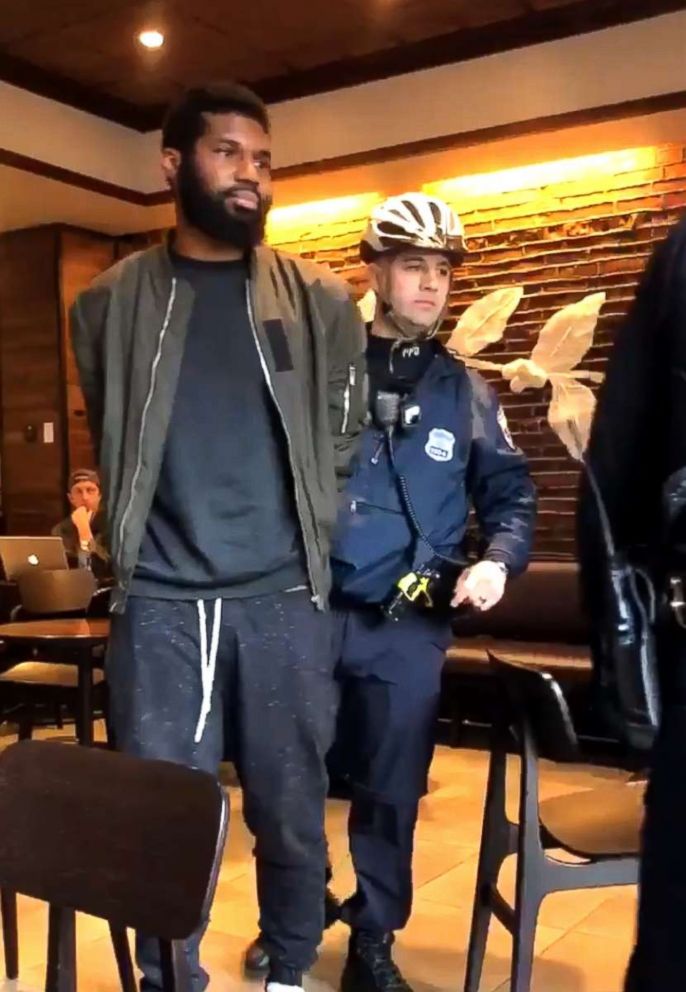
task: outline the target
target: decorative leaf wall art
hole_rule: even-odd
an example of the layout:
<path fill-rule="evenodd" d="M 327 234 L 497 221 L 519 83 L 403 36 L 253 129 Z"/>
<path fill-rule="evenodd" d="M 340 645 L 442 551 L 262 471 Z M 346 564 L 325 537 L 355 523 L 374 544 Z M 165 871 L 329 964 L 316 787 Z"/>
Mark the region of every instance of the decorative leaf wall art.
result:
<path fill-rule="evenodd" d="M 523 287 L 511 287 L 493 291 L 469 306 L 459 318 L 446 343 L 447 350 L 472 368 L 500 373 L 515 394 L 530 389 L 541 389 L 550 381 L 552 394 L 548 412 L 548 422 L 574 460 L 581 460 L 589 439 L 595 404 L 594 393 L 582 380 L 598 383 L 603 381 L 603 373 L 576 368 L 593 344 L 594 334 L 606 294 L 602 292 L 588 295 L 554 313 L 540 331 L 537 342 L 529 358 L 518 358 L 504 364 L 474 357 L 487 346 L 501 340 L 510 319 L 519 305 L 524 294 Z M 376 294 L 370 289 L 358 303 L 364 320 L 368 323 L 373 320 L 376 308 Z"/>
<path fill-rule="evenodd" d="M 454 344 L 460 342 L 459 321 L 446 346 L 468 365 L 477 369 L 498 371 L 509 384 L 512 392 L 521 393 L 530 388 L 543 388 L 547 382 L 551 382 L 552 394 L 548 415 L 550 425 L 575 460 L 581 460 L 589 439 L 595 404 L 594 393 L 580 379 L 600 383 L 604 374 L 575 368 L 591 348 L 601 309 L 607 298 L 603 292 L 589 295 L 553 314 L 541 330 L 530 359 L 519 358 L 504 364 L 475 359 L 472 354 L 461 354 Z M 482 299 L 468 309 L 462 317 L 463 322 L 469 310 L 484 307 Z"/>
<path fill-rule="evenodd" d="M 374 319 L 376 311 L 376 294 L 374 290 L 370 288 L 358 302 L 357 304 L 365 324 L 370 324 Z"/>
<path fill-rule="evenodd" d="M 510 318 L 519 305 L 524 292 L 522 286 L 497 290 L 479 300 L 464 311 L 450 337 L 446 348 L 464 357 L 471 357 L 487 346 L 500 340 Z"/>

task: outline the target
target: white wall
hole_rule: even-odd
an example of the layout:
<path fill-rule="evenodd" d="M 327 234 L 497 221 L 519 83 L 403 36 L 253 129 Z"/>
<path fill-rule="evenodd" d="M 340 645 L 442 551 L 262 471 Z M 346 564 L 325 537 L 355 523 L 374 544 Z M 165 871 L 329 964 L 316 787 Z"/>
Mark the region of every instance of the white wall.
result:
<path fill-rule="evenodd" d="M 141 136 L 130 129 L 4 83 L 0 81 L 0 147 L 7 150 L 128 188 L 140 188 L 140 174 L 142 163 L 140 156 Z"/>
<path fill-rule="evenodd" d="M 364 164 L 350 168 L 279 179 L 275 184 L 275 205 L 283 206 L 382 189 L 388 195 L 405 191 L 436 180 L 501 170 L 604 152 L 682 142 L 686 141 L 686 109 L 684 109 L 528 134 L 454 147 L 444 151 L 403 157 L 392 161 Z"/>
<path fill-rule="evenodd" d="M 598 153 L 684 142 L 686 138 L 686 109 L 499 140 L 427 155 L 408 157 L 389 162 L 278 180 L 275 185 L 275 208 L 373 192 L 389 195 L 436 181 Z M 93 193 L 20 170 L 0 166 L 0 231 L 53 222 L 62 222 L 115 234 L 166 227 L 173 225 L 174 212 L 171 203 L 149 208 L 136 206 L 116 198 Z"/>
<path fill-rule="evenodd" d="M 72 185 L 5 166 L 0 166 L 0 232 L 54 223 L 63 223 L 115 235 L 169 226 L 173 221 L 173 208 L 169 205 L 154 207 L 138 206 L 113 197 L 87 191 Z"/>
<path fill-rule="evenodd" d="M 428 138 L 459 133 L 686 89 L 686 11 L 662 17 L 486 57 L 276 105 L 272 112 L 276 166 L 285 166 Z"/>

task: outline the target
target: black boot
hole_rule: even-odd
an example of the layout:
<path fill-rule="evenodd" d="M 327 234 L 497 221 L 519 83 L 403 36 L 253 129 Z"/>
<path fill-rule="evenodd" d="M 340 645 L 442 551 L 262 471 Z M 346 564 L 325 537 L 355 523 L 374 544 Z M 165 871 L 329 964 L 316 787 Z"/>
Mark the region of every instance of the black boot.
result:
<path fill-rule="evenodd" d="M 341 980 L 341 992 L 412 992 L 411 988 L 402 975 L 392 958 L 391 951 L 394 940 L 393 933 L 379 934 L 359 930 L 353 932 L 350 939 L 348 954 Z"/>
<path fill-rule="evenodd" d="M 269 958 L 262 946 L 260 934 L 248 947 L 245 954 L 243 963 L 244 973 L 250 977 L 258 977 L 267 973 L 269 969 Z M 325 917 L 324 928 L 328 929 L 340 919 L 341 903 L 327 886 L 325 894 Z"/>

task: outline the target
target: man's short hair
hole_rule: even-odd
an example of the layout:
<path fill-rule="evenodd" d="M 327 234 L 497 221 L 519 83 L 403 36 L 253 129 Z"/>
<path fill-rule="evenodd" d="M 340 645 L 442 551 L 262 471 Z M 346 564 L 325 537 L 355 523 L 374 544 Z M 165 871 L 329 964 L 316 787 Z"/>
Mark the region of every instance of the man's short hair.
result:
<path fill-rule="evenodd" d="M 169 108 L 163 124 L 162 135 L 162 148 L 174 148 L 184 154 L 192 151 L 197 141 L 205 132 L 207 124 L 205 114 L 233 113 L 249 118 L 259 123 L 265 132 L 269 133 L 270 127 L 268 111 L 262 100 L 250 89 L 234 82 L 226 82 L 187 89 L 179 100 Z"/>
<path fill-rule="evenodd" d="M 100 481 L 98 474 L 96 471 L 89 469 L 77 469 L 72 471 L 69 477 L 68 486 L 69 492 L 76 485 L 82 482 L 90 482 L 96 485 L 99 489 L 101 488 Z"/>

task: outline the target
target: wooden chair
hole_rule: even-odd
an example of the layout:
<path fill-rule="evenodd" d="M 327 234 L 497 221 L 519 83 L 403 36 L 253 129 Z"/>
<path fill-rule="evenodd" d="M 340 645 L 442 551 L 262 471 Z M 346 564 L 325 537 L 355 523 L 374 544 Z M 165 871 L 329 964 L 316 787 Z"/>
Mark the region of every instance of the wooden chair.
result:
<path fill-rule="evenodd" d="M 18 661 L 0 673 L 0 701 L 5 718 L 10 717 L 18 723 L 20 739 L 31 739 L 36 711 L 39 707 L 54 713 L 56 726 L 62 728 L 62 714 L 65 709 L 75 713 L 77 737 L 81 738 L 86 720 L 92 724 L 94 708 L 106 710 L 106 690 L 103 671 L 97 670 L 93 672 L 93 708 L 87 707 L 78 692 L 78 670 L 73 662 L 48 661 L 35 655 Z M 101 611 L 109 596 L 109 590 L 96 590 L 96 582 L 91 572 L 85 569 L 71 570 L 64 569 L 28 572 L 19 577 L 20 605 L 13 610 L 12 621 L 63 616 L 88 616 Z"/>
<path fill-rule="evenodd" d="M 133 928 L 160 940 L 164 992 L 191 992 L 191 981 L 182 945 L 207 919 L 215 890 L 227 826 L 227 806 L 224 794 L 212 775 L 168 762 L 142 760 L 122 754 L 52 742 L 26 741 L 11 745 L 0 757 L 0 890 L 21 893 L 49 903 L 46 992 L 76 992 L 75 910 L 108 920 L 123 992 L 137 992 L 125 929 Z"/>
<path fill-rule="evenodd" d="M 86 614 L 98 584 L 89 569 L 26 571 L 18 579 L 20 602 L 22 609 L 33 616 L 73 615 Z"/>

